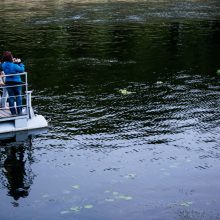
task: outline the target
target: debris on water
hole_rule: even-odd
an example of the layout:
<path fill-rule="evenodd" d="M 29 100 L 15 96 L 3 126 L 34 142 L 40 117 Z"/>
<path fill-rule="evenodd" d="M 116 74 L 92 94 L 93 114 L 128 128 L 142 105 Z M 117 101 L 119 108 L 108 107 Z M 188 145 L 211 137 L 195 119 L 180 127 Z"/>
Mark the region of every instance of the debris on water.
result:
<path fill-rule="evenodd" d="M 80 187 L 79 185 L 73 185 L 72 188 L 77 189 L 81 188 Z"/>
<path fill-rule="evenodd" d="M 108 202 L 114 202 L 114 199 L 112 198 L 106 198 L 105 201 Z"/>
<path fill-rule="evenodd" d="M 70 211 L 66 210 L 62 211 L 59 213 L 62 215 L 70 213 Z"/>
<path fill-rule="evenodd" d="M 186 201 L 181 203 L 180 202 L 180 206 L 183 206 L 188 207 L 192 204 L 194 203 L 190 201 Z"/>
<path fill-rule="evenodd" d="M 218 69 L 217 72 L 218 75 L 220 75 L 220 69 Z"/>
<path fill-rule="evenodd" d="M 123 177 L 130 179 L 134 179 L 136 176 L 136 174 L 132 173 L 126 175 Z"/>
<path fill-rule="evenodd" d="M 48 198 L 50 196 L 47 194 L 42 195 L 43 198 Z"/>
<path fill-rule="evenodd" d="M 126 201 L 134 199 L 131 197 L 132 196 L 122 194 L 118 192 L 114 191 L 113 193 L 112 191 L 112 196 L 110 196 L 107 198 L 105 198 L 105 201 L 108 202 L 114 202 L 116 200 L 128 200 Z M 111 191 L 106 190 L 105 193 L 109 193 Z"/>
<path fill-rule="evenodd" d="M 70 210 L 74 212 L 80 212 L 81 208 L 80 206 L 74 206 L 76 207 L 71 207 Z"/>
<path fill-rule="evenodd" d="M 125 89 L 120 89 L 119 92 L 124 95 L 128 95 L 133 93 Z"/>
<path fill-rule="evenodd" d="M 124 195 L 120 195 L 116 198 L 124 200 L 131 200 L 134 199 L 130 196 Z"/>
<path fill-rule="evenodd" d="M 89 209 L 93 208 L 93 205 L 89 204 L 85 205 L 84 206 L 85 209 Z"/>
<path fill-rule="evenodd" d="M 156 84 L 159 85 L 164 83 L 161 81 L 157 81 Z"/>

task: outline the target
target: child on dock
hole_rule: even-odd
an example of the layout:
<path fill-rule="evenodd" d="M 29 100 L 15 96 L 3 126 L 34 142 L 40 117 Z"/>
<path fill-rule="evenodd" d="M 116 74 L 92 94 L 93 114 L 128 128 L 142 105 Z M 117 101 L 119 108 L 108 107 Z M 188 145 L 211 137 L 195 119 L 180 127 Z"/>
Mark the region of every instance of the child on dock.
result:
<path fill-rule="evenodd" d="M 2 69 L 1 62 L 0 63 L 0 82 L 1 94 L 0 109 L 2 109 L 2 110 L 6 109 L 7 96 L 8 94 L 7 95 L 7 90 L 5 86 L 4 88 L 5 83 L 4 85 L 4 80 L 5 76 L 4 78 L 4 73 Z"/>

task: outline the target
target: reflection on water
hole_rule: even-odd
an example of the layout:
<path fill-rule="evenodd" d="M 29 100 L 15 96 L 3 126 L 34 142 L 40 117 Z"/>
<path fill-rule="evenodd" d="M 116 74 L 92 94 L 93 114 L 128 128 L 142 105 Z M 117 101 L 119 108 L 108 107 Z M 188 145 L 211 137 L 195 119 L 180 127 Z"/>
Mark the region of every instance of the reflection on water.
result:
<path fill-rule="evenodd" d="M 8 195 L 12 197 L 16 201 L 20 199 L 18 198 L 23 198 L 27 197 L 29 193 L 30 187 L 32 185 L 34 176 L 32 172 L 31 165 L 33 157 L 32 156 L 31 143 L 31 139 L 29 139 L 27 143 L 29 144 L 26 147 L 24 143 L 20 143 L 10 144 L 10 142 L 6 141 L 0 143 L 4 146 L 7 142 L 12 146 L 9 146 L 5 148 L 1 148 L 1 166 L 2 168 L 0 174 L 1 183 L 8 189 Z M 19 204 L 13 201 L 13 205 L 16 206 Z"/>
<path fill-rule="evenodd" d="M 218 0 L 205 1 L 201 0 L 171 1 L 123 1 L 118 2 L 108 1 L 76 1 L 64 0 L 18 1 L 11 0 L 0 2 L 0 16 L 2 23 L 0 35 L 1 49 L 12 50 L 15 55 L 23 58 L 29 73 L 30 88 L 34 90 L 33 104 L 36 112 L 51 120 L 49 131 L 32 138 L 31 146 L 24 138 L 20 143 L 1 143 L 1 151 L 0 218 L 6 220 L 16 219 L 21 220 L 40 219 L 104 219 L 108 220 L 117 219 L 176 219 L 196 220 L 220 219 L 219 206 L 219 169 L 220 165 L 219 108 L 219 77 L 215 71 L 220 68 L 219 60 L 220 42 L 220 6 Z"/>

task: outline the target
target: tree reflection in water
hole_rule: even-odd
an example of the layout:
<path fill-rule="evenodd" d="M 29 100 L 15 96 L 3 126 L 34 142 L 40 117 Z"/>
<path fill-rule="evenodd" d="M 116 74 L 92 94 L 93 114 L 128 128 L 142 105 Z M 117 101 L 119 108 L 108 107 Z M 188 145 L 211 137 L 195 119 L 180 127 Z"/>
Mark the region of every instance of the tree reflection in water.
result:
<path fill-rule="evenodd" d="M 1 149 L 1 158 L 0 156 L 1 164 L 0 168 L 1 166 L 0 178 L 2 185 L 8 189 L 8 195 L 12 197 L 15 201 L 19 200 L 20 197 L 24 198 L 28 196 L 29 194 L 31 184 L 32 186 L 34 175 L 31 168 L 31 165 L 33 161 L 32 152 L 32 148 L 31 137 L 30 139 L 29 137 L 28 142 L 19 143 L 12 144 L 11 142 L 8 147 L 7 145 Z"/>

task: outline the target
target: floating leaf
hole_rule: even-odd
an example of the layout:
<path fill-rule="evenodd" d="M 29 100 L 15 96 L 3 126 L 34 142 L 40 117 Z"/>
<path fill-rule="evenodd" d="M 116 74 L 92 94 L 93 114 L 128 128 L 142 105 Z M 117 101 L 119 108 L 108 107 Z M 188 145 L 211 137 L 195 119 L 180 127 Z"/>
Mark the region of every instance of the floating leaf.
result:
<path fill-rule="evenodd" d="M 133 92 L 128 91 L 125 89 L 120 89 L 119 92 L 124 95 L 128 95 L 132 93 Z"/>
<path fill-rule="evenodd" d="M 81 188 L 80 187 L 79 185 L 73 185 L 72 188 L 77 189 Z"/>
<path fill-rule="evenodd" d="M 42 195 L 43 198 L 48 198 L 50 196 L 47 194 Z"/>
<path fill-rule="evenodd" d="M 185 201 L 187 202 L 183 202 L 179 204 L 182 206 L 189 207 L 192 203 L 193 205 L 193 202 Z"/>
<path fill-rule="evenodd" d="M 133 179 L 136 177 L 136 174 L 130 173 L 132 174 L 128 174 L 123 177 Z"/>
<path fill-rule="evenodd" d="M 132 200 L 133 198 L 131 196 L 121 195 L 116 198 L 120 199 L 127 200 Z"/>
<path fill-rule="evenodd" d="M 76 212 L 80 212 L 81 208 L 80 206 L 74 206 L 76 207 L 71 207 L 70 210 Z"/>
<path fill-rule="evenodd" d="M 105 201 L 109 202 L 113 202 L 115 200 L 112 198 L 106 198 Z"/>
<path fill-rule="evenodd" d="M 85 209 L 89 209 L 93 208 L 93 205 L 89 204 L 85 205 L 84 206 Z"/>
<path fill-rule="evenodd" d="M 59 213 L 62 214 L 62 215 L 70 213 L 70 211 L 66 210 L 62 211 Z"/>

